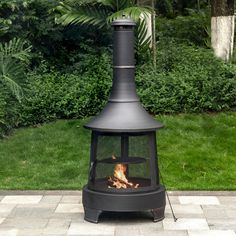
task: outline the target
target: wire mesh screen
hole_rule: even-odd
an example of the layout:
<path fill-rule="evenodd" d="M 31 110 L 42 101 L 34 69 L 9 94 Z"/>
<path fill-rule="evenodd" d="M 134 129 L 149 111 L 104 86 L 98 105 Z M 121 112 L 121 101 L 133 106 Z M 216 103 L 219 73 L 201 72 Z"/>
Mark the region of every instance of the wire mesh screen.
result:
<path fill-rule="evenodd" d="M 150 178 L 150 164 L 149 136 L 147 135 L 136 136 L 128 135 L 125 142 L 128 142 L 123 146 L 127 146 L 127 154 L 124 158 L 122 148 L 122 135 L 115 135 L 107 136 L 99 135 L 98 138 L 96 160 L 97 158 L 96 173 L 96 178 L 107 178 L 113 175 L 115 169 L 119 163 L 125 165 L 126 173 L 125 173 L 127 178 L 133 177 L 136 178 Z"/>
<path fill-rule="evenodd" d="M 105 159 L 110 158 L 120 157 L 121 149 L 121 136 L 98 136 L 97 151 L 97 160 L 101 160 Z"/>

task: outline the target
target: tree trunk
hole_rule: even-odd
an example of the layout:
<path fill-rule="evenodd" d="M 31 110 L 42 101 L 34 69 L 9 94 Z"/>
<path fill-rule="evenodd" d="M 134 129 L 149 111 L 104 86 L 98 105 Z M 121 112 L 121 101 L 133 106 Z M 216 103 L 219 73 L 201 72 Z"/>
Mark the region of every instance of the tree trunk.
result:
<path fill-rule="evenodd" d="M 156 28 L 155 30 L 156 25 L 155 20 L 155 0 L 152 0 L 152 25 L 151 23 L 152 29 L 152 43 L 153 57 L 153 61 L 154 69 L 156 69 L 156 59 L 157 61 L 156 54 Z"/>
<path fill-rule="evenodd" d="M 233 53 L 234 33 L 234 0 L 211 0 L 211 41 L 212 47 L 216 56 L 217 57 L 227 61 L 231 58 Z"/>

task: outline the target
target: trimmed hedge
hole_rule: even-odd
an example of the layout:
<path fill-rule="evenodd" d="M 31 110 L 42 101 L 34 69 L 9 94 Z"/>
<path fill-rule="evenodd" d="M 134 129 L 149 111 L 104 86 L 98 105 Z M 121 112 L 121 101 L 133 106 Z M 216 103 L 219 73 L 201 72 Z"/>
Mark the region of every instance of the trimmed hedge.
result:
<path fill-rule="evenodd" d="M 79 118 L 96 114 L 104 106 L 108 96 L 111 83 L 111 70 L 110 57 L 106 54 L 102 54 L 101 56 L 87 55 L 84 60 L 77 65 L 77 69 L 72 73 L 68 74 L 64 74 L 55 71 L 45 72 L 40 75 L 38 71 L 28 74 L 28 87 L 23 101 L 21 105 L 21 125 L 35 124 L 52 120 L 58 118 Z"/>
<path fill-rule="evenodd" d="M 158 113 L 170 113 L 193 112 L 216 111 L 220 111 L 234 109 L 236 106 L 236 66 L 233 64 L 223 62 L 215 58 L 211 50 L 202 48 L 192 47 L 183 44 L 179 44 L 173 41 L 165 42 L 159 44 L 157 67 L 157 71 L 153 70 L 152 66 L 145 65 L 138 70 L 136 79 L 138 84 L 139 94 L 146 109 L 155 114 Z"/>
<path fill-rule="evenodd" d="M 156 71 L 150 62 L 137 66 L 136 75 L 137 88 L 143 104 L 148 111 L 154 114 L 163 113 L 201 112 L 210 111 L 223 111 L 236 109 L 236 65 L 222 62 L 214 57 L 210 49 L 194 47 L 168 40 L 163 38 L 158 45 L 157 56 L 158 57 Z M 25 96 L 21 103 L 15 103 L 11 99 L 0 96 L 0 108 L 1 132 L 6 128 L 40 123 L 59 118 L 80 118 L 94 115 L 102 109 L 107 100 L 111 86 L 112 71 L 110 54 L 104 53 L 100 55 L 95 55 L 87 54 L 79 63 L 74 66 L 74 71 L 69 73 L 64 73 L 52 70 L 47 72 L 45 69 L 38 70 L 28 74 L 27 87 L 25 90 Z"/>

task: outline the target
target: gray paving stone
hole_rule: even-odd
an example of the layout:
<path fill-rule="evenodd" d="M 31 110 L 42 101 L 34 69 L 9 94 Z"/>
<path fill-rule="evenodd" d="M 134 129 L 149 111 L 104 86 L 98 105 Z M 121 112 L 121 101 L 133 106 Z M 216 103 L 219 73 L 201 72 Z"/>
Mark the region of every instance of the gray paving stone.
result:
<path fill-rule="evenodd" d="M 81 204 L 71 204 L 67 203 L 67 204 L 60 203 L 60 205 L 59 203 L 55 211 L 57 213 L 83 213 L 84 211 L 83 205 Z"/>
<path fill-rule="evenodd" d="M 60 203 L 68 203 L 72 204 L 77 203 L 81 203 L 82 201 L 81 196 L 62 196 Z"/>
<path fill-rule="evenodd" d="M 171 204 L 180 204 L 179 199 L 179 197 L 177 196 L 169 196 L 169 197 Z M 169 204 L 167 197 L 166 196 L 166 201 L 167 207 Z"/>
<path fill-rule="evenodd" d="M 71 219 L 63 218 L 65 219 L 51 218 L 53 219 L 49 219 L 47 226 L 47 227 L 52 228 L 69 228 L 70 224 L 72 220 Z"/>
<path fill-rule="evenodd" d="M 140 233 L 140 236 L 188 236 L 188 235 L 187 231 L 182 230 L 178 230 L 174 231 L 175 230 L 166 231 L 168 230 L 162 231 L 156 230 L 152 232 L 151 231 L 146 233 Z"/>
<path fill-rule="evenodd" d="M 78 190 L 47 190 L 49 191 L 45 191 L 44 194 L 45 195 L 63 195 L 76 196 L 80 196 L 82 195 L 82 191 Z"/>
<path fill-rule="evenodd" d="M 224 196 L 220 196 L 220 192 L 217 196 L 200 196 L 202 193 L 195 192 L 196 196 L 174 195 L 170 196 L 176 216 L 180 218 L 176 223 L 173 221 L 168 201 L 166 208 L 166 218 L 163 222 L 153 223 L 150 214 L 145 212 L 128 214 L 129 213 L 115 214 L 102 214 L 99 224 L 92 224 L 84 221 L 83 207 L 81 203 L 81 192 L 74 192 L 52 191 L 43 196 L 47 191 L 42 192 L 34 191 L 15 191 L 9 192 L 9 196 L 0 196 L 0 236 L 8 236 L 10 231 L 13 233 L 9 236 L 54 236 L 78 236 L 118 236 L 122 235 L 133 236 L 187 236 L 189 230 L 189 236 L 236 236 L 234 230 L 236 230 L 236 196 L 227 196 L 224 192 Z M 15 233 L 9 230 L 19 231 Z M 16 194 L 21 192 L 23 195 Z"/>
<path fill-rule="evenodd" d="M 235 206 L 231 205 L 225 206 L 227 205 L 212 206 L 208 205 L 210 206 L 202 206 L 204 213 L 204 215 L 208 218 L 230 218 L 235 219 L 236 217 L 236 204 Z"/>
<path fill-rule="evenodd" d="M 128 229 L 120 228 L 116 228 L 115 231 L 114 235 L 117 236 L 125 236 L 129 235 L 132 236 L 130 235 L 140 236 L 140 230 L 138 229 Z"/>
<path fill-rule="evenodd" d="M 204 216 L 203 211 L 200 205 L 189 205 L 185 204 L 183 205 L 177 204 L 173 204 L 172 207 L 175 214 L 177 218 L 203 218 Z M 172 214 L 171 211 L 170 206 L 167 205 L 166 208 L 165 213 L 165 217 L 168 218 L 172 218 Z"/>
<path fill-rule="evenodd" d="M 204 210 L 203 211 L 206 218 L 228 218 L 227 215 L 226 211 L 225 209 L 220 207 L 221 208 L 217 208 L 207 207 L 202 209 Z"/>
<path fill-rule="evenodd" d="M 235 210 L 236 209 L 236 205 L 202 205 L 201 207 L 204 209 L 234 209 Z"/>
<path fill-rule="evenodd" d="M 80 221 L 80 222 L 84 221 L 84 214 L 82 213 L 54 213 L 51 218 L 60 219 L 66 219 Z"/>
<path fill-rule="evenodd" d="M 1 203 L 5 203 L 9 204 L 7 203 L 14 204 L 35 204 L 39 203 L 42 198 L 42 195 L 25 195 L 21 196 L 17 195 L 12 195 L 14 196 L 5 196 L 1 201 Z"/>
<path fill-rule="evenodd" d="M 4 217 L 3 218 L 8 216 L 15 207 L 17 205 L 13 204 L 6 204 L 0 203 L 0 217 Z"/>
<path fill-rule="evenodd" d="M 0 218 L 0 224 L 6 219 L 4 218 Z"/>
<path fill-rule="evenodd" d="M 43 229 L 19 229 L 18 234 L 17 232 L 17 236 L 42 236 L 43 234 Z"/>
<path fill-rule="evenodd" d="M 119 230 L 125 231 L 126 230 L 138 230 L 140 233 L 152 231 L 163 230 L 163 223 L 161 222 L 155 222 L 155 223 L 149 220 L 150 221 L 129 221 L 129 219 L 126 223 L 123 221 L 118 222 L 114 225 L 117 226 L 114 228 L 118 231 Z"/>
<path fill-rule="evenodd" d="M 179 196 L 179 200 L 181 204 L 188 204 L 205 205 L 218 205 L 220 204 L 218 198 L 215 196 Z"/>
<path fill-rule="evenodd" d="M 94 235 L 114 236 L 115 228 L 116 227 L 111 225 L 97 224 L 92 224 L 88 222 L 78 223 L 76 223 L 72 222 L 70 226 L 67 234 L 69 235 L 67 236 L 71 236 L 80 235 L 78 236 L 84 235 L 82 236 L 89 235 Z"/>
<path fill-rule="evenodd" d="M 31 218 L 23 217 L 25 218 L 20 217 L 22 218 L 6 218 L 2 224 L 0 225 L 3 227 L 10 227 L 20 229 L 40 229 L 45 228 L 48 222 L 48 220 L 47 219 L 35 218 Z"/>
<path fill-rule="evenodd" d="M 236 231 L 236 218 L 234 219 L 227 218 L 229 219 L 221 218 L 223 219 L 208 218 L 207 221 L 210 228 L 211 229 L 217 229 L 228 230 L 232 230 Z"/>
<path fill-rule="evenodd" d="M 40 202 L 41 205 L 41 203 L 46 204 L 44 203 L 49 204 L 57 204 L 61 201 L 62 197 L 61 195 L 51 195 L 53 196 L 49 195 L 51 196 L 43 196 L 43 197 Z"/>
<path fill-rule="evenodd" d="M 226 214 L 228 218 L 236 219 L 236 207 L 235 205 L 235 209 L 231 209 L 229 208 L 225 210 Z"/>
<path fill-rule="evenodd" d="M 218 197 L 220 204 L 225 205 L 232 205 L 236 206 L 236 196 L 220 196 Z"/>
<path fill-rule="evenodd" d="M 188 232 L 189 236 L 236 236 L 235 232 L 232 230 L 199 230 L 193 231 L 189 230 Z"/>
<path fill-rule="evenodd" d="M 192 230 L 205 229 L 209 229 L 206 219 L 194 219 L 180 218 L 176 221 L 178 222 L 174 222 L 173 219 L 164 219 L 163 223 L 164 229 L 165 230 Z"/>
<path fill-rule="evenodd" d="M 59 236 L 66 235 L 68 231 L 68 228 L 54 227 L 46 227 L 43 231 L 43 235 L 48 235 L 52 236 L 50 235 L 55 235 Z"/>
<path fill-rule="evenodd" d="M 10 218 L 28 217 L 35 218 L 51 218 L 54 213 L 56 206 L 57 205 L 47 204 L 39 204 L 35 205 L 35 204 L 33 205 L 17 205 L 8 216 Z"/>
<path fill-rule="evenodd" d="M 135 222 L 137 223 L 131 225 L 127 224 L 128 225 L 121 225 L 119 222 L 115 228 L 115 236 L 120 235 L 125 235 L 123 236 L 130 235 L 133 233 L 132 235 L 143 235 L 141 236 L 148 235 L 157 235 L 157 231 L 159 236 L 159 232 L 164 232 L 162 222 L 153 223 L 152 221 L 150 224 L 148 224 L 142 223 L 141 226 L 139 222 Z"/>
<path fill-rule="evenodd" d="M 0 228 L 0 235 L 3 236 L 17 236 L 18 230 L 19 229 L 9 228 Z"/>

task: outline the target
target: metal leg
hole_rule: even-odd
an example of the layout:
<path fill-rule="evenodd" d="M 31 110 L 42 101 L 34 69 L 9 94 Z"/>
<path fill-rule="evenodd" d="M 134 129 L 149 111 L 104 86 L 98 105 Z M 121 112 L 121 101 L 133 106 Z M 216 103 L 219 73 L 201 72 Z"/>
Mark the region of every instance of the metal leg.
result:
<path fill-rule="evenodd" d="M 93 209 L 89 208 L 84 208 L 84 219 L 87 221 L 94 223 L 98 223 L 99 217 L 102 212 L 102 210 Z"/>
<path fill-rule="evenodd" d="M 164 215 L 165 207 L 160 208 L 152 209 L 151 212 L 153 217 L 153 221 L 156 222 L 163 220 L 165 217 Z"/>

